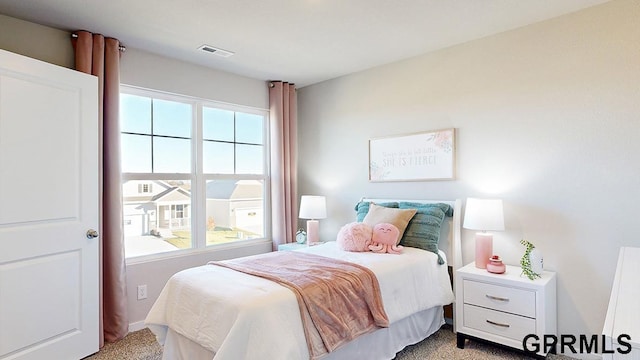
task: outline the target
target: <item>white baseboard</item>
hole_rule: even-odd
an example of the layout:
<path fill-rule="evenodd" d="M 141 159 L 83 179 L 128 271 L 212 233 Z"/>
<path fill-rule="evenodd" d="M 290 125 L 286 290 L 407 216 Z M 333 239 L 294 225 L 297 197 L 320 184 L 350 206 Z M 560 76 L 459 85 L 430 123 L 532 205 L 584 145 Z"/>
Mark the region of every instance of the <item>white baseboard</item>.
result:
<path fill-rule="evenodd" d="M 130 323 L 128 329 L 129 333 L 141 330 L 147 327 L 144 322 L 144 321 L 137 321 L 139 322 Z"/>

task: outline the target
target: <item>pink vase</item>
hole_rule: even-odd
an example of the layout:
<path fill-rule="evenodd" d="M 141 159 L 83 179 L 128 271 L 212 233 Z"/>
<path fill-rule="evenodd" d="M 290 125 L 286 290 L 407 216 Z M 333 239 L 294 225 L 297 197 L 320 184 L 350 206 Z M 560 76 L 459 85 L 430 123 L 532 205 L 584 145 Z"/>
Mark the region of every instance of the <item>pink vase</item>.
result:
<path fill-rule="evenodd" d="M 499 274 L 505 273 L 506 267 L 503 263 L 500 257 L 496 255 L 493 255 L 489 260 L 489 261 L 486 266 L 486 270 L 489 272 Z"/>

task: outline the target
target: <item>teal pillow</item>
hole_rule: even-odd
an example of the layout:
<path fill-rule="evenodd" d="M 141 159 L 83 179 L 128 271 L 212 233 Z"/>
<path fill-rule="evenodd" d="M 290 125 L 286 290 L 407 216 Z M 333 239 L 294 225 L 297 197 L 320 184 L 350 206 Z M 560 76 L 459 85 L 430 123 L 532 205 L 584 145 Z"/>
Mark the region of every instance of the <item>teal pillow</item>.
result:
<path fill-rule="evenodd" d="M 367 214 L 369 211 L 369 207 L 371 202 L 361 201 L 357 203 L 354 210 L 356 210 L 356 221 L 358 222 L 362 222 L 364 218 Z M 399 206 L 397 202 L 387 202 L 383 203 L 376 203 L 376 205 L 385 207 L 394 208 L 398 208 Z"/>
<path fill-rule="evenodd" d="M 409 223 L 401 240 L 399 245 L 418 248 L 433 252 L 438 255 L 438 264 L 444 264 L 444 261 L 438 252 L 438 247 L 441 225 L 446 216 L 453 216 L 453 209 L 450 205 L 442 203 L 423 204 L 419 203 L 403 202 L 399 202 L 399 209 L 417 209 L 416 213 Z"/>

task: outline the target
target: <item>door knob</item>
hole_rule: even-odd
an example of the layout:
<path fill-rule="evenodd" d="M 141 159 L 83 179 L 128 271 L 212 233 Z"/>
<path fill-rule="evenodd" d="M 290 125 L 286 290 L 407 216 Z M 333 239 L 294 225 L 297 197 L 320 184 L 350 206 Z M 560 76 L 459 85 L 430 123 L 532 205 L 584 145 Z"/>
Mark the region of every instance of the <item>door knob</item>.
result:
<path fill-rule="evenodd" d="M 89 239 L 93 239 L 98 237 L 99 235 L 97 231 L 93 229 L 88 229 L 86 233 L 86 237 Z"/>

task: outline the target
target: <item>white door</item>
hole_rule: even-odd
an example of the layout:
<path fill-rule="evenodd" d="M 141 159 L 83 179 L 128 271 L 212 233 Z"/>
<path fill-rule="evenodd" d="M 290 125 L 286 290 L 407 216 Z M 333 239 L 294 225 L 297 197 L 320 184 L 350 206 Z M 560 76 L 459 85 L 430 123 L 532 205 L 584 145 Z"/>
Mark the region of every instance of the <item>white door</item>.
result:
<path fill-rule="evenodd" d="M 99 228 L 98 203 L 97 78 L 75 71 L 0 50 L 0 360 L 62 359 L 78 359 L 98 351 L 99 336 L 98 323 L 99 304 L 98 295 L 98 238 L 87 238 L 87 230 Z"/>

